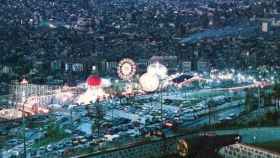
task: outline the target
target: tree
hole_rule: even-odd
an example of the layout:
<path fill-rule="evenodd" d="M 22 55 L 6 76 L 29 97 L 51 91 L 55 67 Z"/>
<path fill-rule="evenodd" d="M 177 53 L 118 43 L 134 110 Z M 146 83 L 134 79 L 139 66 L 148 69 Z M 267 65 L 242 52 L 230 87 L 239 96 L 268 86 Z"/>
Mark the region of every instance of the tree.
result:
<path fill-rule="evenodd" d="M 61 128 L 60 127 L 58 124 L 52 121 L 49 121 L 49 123 L 46 130 L 48 139 L 56 140 L 57 139 L 63 138 L 65 135 L 65 133 L 63 129 Z"/>
<path fill-rule="evenodd" d="M 250 112 L 254 110 L 256 108 L 257 102 L 256 98 L 255 98 L 253 90 L 249 89 L 248 89 L 244 92 L 246 92 L 245 101 L 245 108 L 246 112 Z"/>
<path fill-rule="evenodd" d="M 267 112 L 265 115 L 264 121 L 270 125 L 277 125 L 279 116 L 279 113 L 277 112 Z"/>
<path fill-rule="evenodd" d="M 274 99 L 275 109 L 278 110 L 280 106 L 280 84 L 278 83 L 274 85 L 272 92 L 272 98 Z"/>
<path fill-rule="evenodd" d="M 105 115 L 104 110 L 102 104 L 98 103 L 100 102 L 98 100 L 93 106 L 92 104 L 89 108 L 88 106 L 89 111 L 88 112 L 89 117 L 93 120 L 92 129 L 93 132 L 97 130 L 98 135 L 99 137 L 101 132 L 101 128 L 104 118 Z"/>
<path fill-rule="evenodd" d="M 209 114 L 208 112 L 209 116 L 209 126 L 212 126 L 212 124 L 215 124 L 216 116 L 216 112 L 215 114 L 216 108 L 215 110 L 216 106 L 216 102 L 212 99 L 211 99 L 207 102 L 208 108 Z"/>
<path fill-rule="evenodd" d="M 263 105 L 266 106 L 272 106 L 273 105 L 272 100 L 273 96 L 272 93 L 271 88 L 266 88 L 268 89 L 264 89 L 261 93 L 261 97 L 263 100 Z"/>

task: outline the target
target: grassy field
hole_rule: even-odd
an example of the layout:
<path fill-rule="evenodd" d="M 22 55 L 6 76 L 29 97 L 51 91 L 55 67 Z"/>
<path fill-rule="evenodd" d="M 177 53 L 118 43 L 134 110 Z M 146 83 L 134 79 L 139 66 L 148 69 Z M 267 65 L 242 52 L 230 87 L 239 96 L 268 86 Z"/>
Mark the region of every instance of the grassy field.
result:
<path fill-rule="evenodd" d="M 268 150 L 280 153 L 280 140 L 276 140 L 278 141 L 266 142 L 267 143 L 254 144 L 255 146 Z"/>

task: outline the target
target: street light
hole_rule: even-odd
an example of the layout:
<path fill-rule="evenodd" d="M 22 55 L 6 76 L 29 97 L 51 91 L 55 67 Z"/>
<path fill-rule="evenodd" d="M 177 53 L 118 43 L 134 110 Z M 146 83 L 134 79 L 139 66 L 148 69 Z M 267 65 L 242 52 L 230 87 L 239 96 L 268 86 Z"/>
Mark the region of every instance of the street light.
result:
<path fill-rule="evenodd" d="M 67 108 L 70 110 L 70 119 L 71 125 L 71 129 L 73 129 L 73 108 L 77 105 L 71 105 Z"/>
<path fill-rule="evenodd" d="M 161 126 L 163 127 L 163 122 L 164 124 L 163 119 L 163 106 L 162 97 L 163 99 L 162 92 L 162 83 L 159 85 L 161 85 L 160 88 L 160 99 L 161 113 L 161 123 L 162 125 Z"/>
<path fill-rule="evenodd" d="M 262 85 L 258 85 L 258 104 L 257 115 L 260 115 L 262 103 L 260 102 L 262 102 L 261 98 L 262 100 L 261 95 L 261 89 L 264 87 Z"/>
<path fill-rule="evenodd" d="M 25 127 L 26 129 L 25 118 L 25 112 L 24 114 L 25 110 L 25 105 L 27 101 L 26 97 L 25 96 L 25 92 L 23 92 L 22 97 L 22 103 L 23 101 L 22 107 L 23 105 L 22 110 L 22 124 L 23 128 L 22 126 L 23 130 L 23 135 L 24 149 L 24 158 L 26 158 L 26 134 Z"/>
<path fill-rule="evenodd" d="M 111 110 L 112 119 L 111 117 L 112 121 L 112 126 L 114 123 L 114 114 L 113 116 L 114 112 L 114 107 L 113 104 L 112 106 L 113 102 L 112 98 L 113 100 L 112 96 L 109 100 L 109 103 L 111 107 L 112 112 Z"/>
<path fill-rule="evenodd" d="M 161 115 L 161 127 L 163 128 L 164 123 L 163 116 L 163 83 L 161 79 L 159 87 L 160 93 L 160 101 Z"/>

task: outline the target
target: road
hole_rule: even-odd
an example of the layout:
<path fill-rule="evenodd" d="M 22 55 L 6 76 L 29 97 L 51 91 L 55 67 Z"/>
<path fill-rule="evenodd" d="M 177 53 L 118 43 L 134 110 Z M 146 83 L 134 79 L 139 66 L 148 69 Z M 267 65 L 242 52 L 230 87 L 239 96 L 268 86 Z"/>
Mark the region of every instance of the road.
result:
<path fill-rule="evenodd" d="M 232 130 L 226 130 L 210 131 L 208 132 L 215 133 L 218 135 L 233 134 L 238 134 L 241 136 L 242 140 L 242 142 L 248 144 L 257 143 L 261 143 L 273 141 L 280 140 L 280 127 L 263 127 L 259 128 L 248 128 Z"/>
<path fill-rule="evenodd" d="M 213 112 L 213 114 L 211 114 L 216 116 L 216 119 L 211 121 L 213 123 L 218 123 L 221 121 L 218 119 L 222 118 L 224 118 L 223 119 L 227 117 L 231 114 L 239 115 L 242 111 L 242 106 L 241 101 L 236 101 L 234 102 L 226 103 L 217 107 L 217 111 Z M 209 116 L 207 115 L 205 115 L 201 117 L 194 121 L 190 121 L 185 123 L 183 126 L 187 128 L 197 128 L 202 126 L 205 125 L 209 124 Z"/>

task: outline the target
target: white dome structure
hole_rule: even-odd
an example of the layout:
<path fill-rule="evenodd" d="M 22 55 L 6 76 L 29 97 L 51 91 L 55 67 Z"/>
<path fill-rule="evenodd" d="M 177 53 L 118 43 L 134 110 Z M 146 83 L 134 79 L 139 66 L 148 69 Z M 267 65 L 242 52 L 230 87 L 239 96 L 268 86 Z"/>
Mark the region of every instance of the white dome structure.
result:
<path fill-rule="evenodd" d="M 139 82 L 141 86 L 143 91 L 148 92 L 153 92 L 157 90 L 159 86 L 160 82 L 158 77 L 157 76 L 157 75 L 149 73 L 146 73 L 144 74 L 140 77 Z"/>
<path fill-rule="evenodd" d="M 157 62 L 155 63 L 154 63 L 148 66 L 147 71 L 147 73 L 152 74 L 153 74 L 159 77 L 159 79 L 163 79 L 167 77 L 168 68 L 167 70 L 166 66 L 163 65 Z"/>

